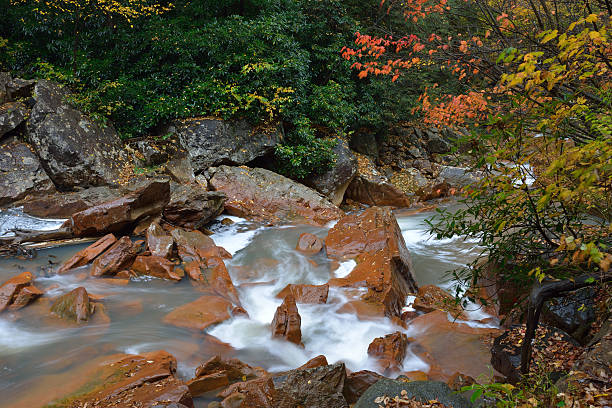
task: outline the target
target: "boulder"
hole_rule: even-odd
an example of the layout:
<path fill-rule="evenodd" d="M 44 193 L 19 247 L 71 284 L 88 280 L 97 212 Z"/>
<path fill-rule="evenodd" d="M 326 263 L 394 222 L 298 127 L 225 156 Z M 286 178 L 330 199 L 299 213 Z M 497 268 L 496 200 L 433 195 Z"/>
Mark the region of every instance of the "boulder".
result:
<path fill-rule="evenodd" d="M 366 390 L 382 378 L 384 378 L 382 375 L 368 370 L 361 370 L 363 371 L 354 372 L 347 375 L 343 392 L 344 397 L 349 404 L 355 404 L 357 401 Z"/>
<path fill-rule="evenodd" d="M 157 222 L 153 222 L 147 227 L 146 236 L 147 247 L 152 255 L 166 258 L 170 258 L 172 254 L 174 243 L 173 237 L 165 232 Z"/>
<path fill-rule="evenodd" d="M 90 302 L 89 295 L 84 287 L 78 287 L 70 292 L 57 298 L 51 306 L 51 312 L 61 318 L 79 323 L 86 322 L 94 311 L 94 307 Z"/>
<path fill-rule="evenodd" d="M 298 284 L 289 284 L 275 296 L 282 299 L 284 299 L 290 295 L 295 299 L 296 303 L 319 304 L 325 304 L 327 301 L 329 289 L 329 284 L 318 285 Z"/>
<path fill-rule="evenodd" d="M 16 309 L 23 307 L 33 300 L 43 294 L 40 291 L 32 285 L 35 277 L 29 272 L 24 272 L 9 279 L 0 286 L 0 313 L 10 307 Z M 23 294 L 21 293 L 25 290 Z"/>
<path fill-rule="evenodd" d="M 314 254 L 318 253 L 322 250 L 324 246 L 324 242 L 319 238 L 315 235 L 310 233 L 302 233 L 299 237 L 298 242 L 296 246 L 296 249 L 301 252 L 308 254 Z"/>
<path fill-rule="evenodd" d="M 136 257 L 136 248 L 129 237 L 125 236 L 118 240 L 107 250 L 96 258 L 92 265 L 90 274 L 95 277 L 101 277 L 107 275 L 116 275 L 118 272 L 129 269 Z"/>
<path fill-rule="evenodd" d="M 12 78 L 9 72 L 0 72 L 0 104 L 20 98 L 27 98 L 31 96 L 36 82 L 35 80 L 26 80 L 18 78 Z"/>
<path fill-rule="evenodd" d="M 273 338 L 280 338 L 288 341 L 303 347 L 301 340 L 301 320 L 295 300 L 292 295 L 288 295 L 277 309 L 273 320 L 271 324 Z"/>
<path fill-rule="evenodd" d="M 65 89 L 50 81 L 41 80 L 36 83 L 33 94 L 35 101 L 27 126 L 28 139 L 33 146 L 47 174 L 60 189 L 70 189 L 76 186 L 94 186 L 116 183 L 121 169 L 127 164 L 123 153 L 120 138 L 111 126 L 102 127 L 66 103 L 65 99 L 68 94 Z"/>
<path fill-rule="evenodd" d="M 172 230 L 171 234 L 177 248 L 179 256 L 183 262 L 202 261 L 210 257 L 232 258 L 232 256 L 224 249 L 215 245 L 214 241 L 208 236 L 199 231 L 186 231 L 180 228 L 176 228 Z"/>
<path fill-rule="evenodd" d="M 389 182 L 387 178 L 378 171 L 372 161 L 368 158 L 358 154 L 358 173 L 346 190 L 345 197 L 364 204 L 375 206 L 380 206 L 409 207 L 412 203 L 412 198 Z"/>
<path fill-rule="evenodd" d="M 72 269 L 88 264 L 94 260 L 98 256 L 106 250 L 117 241 L 116 237 L 112 234 L 108 234 L 91 245 L 75 254 L 75 255 L 61 265 L 57 272 L 59 274 L 65 273 Z"/>
<path fill-rule="evenodd" d="M 262 368 L 254 368 L 237 359 L 226 359 L 219 356 L 214 356 L 202 364 L 196 369 L 194 378 L 187 382 L 190 391 L 193 396 L 198 396 L 210 391 L 227 386 L 231 383 L 238 381 L 244 381 L 263 376 L 268 374 Z"/>
<path fill-rule="evenodd" d="M 465 399 L 457 394 L 444 383 L 435 381 L 418 381 L 406 382 L 399 380 L 394 380 L 386 378 L 382 378 L 368 389 L 359 399 L 353 408 L 378 408 L 377 398 L 386 396 L 392 399 L 396 397 L 407 399 L 413 398 L 422 403 L 428 403 L 429 401 L 436 400 L 447 406 L 455 408 L 470 408 L 473 406 Z M 406 392 L 402 397 L 402 391 Z"/>
<path fill-rule="evenodd" d="M 282 137 L 278 128 L 254 128 L 243 120 L 228 121 L 214 118 L 204 118 L 186 120 L 176 126 L 180 142 L 183 148 L 188 151 L 195 171 L 200 172 L 205 170 L 212 166 L 217 166 L 222 164 L 237 165 L 247 164 L 272 152 Z"/>
<path fill-rule="evenodd" d="M 26 306 L 34 301 L 45 293 L 33 285 L 29 285 L 22 288 L 17 294 L 14 298 L 12 303 L 9 309 L 15 310 L 20 309 Z"/>
<path fill-rule="evenodd" d="M 303 185 L 268 170 L 257 168 L 220 166 L 210 181 L 211 186 L 214 190 L 224 192 L 228 198 L 225 204 L 226 211 L 233 215 L 275 223 L 284 222 L 300 222 L 318 225 L 323 225 L 342 216 L 343 212 L 329 201 L 317 192 Z"/>
<path fill-rule="evenodd" d="M 471 184 L 478 182 L 482 177 L 479 173 L 470 171 L 469 169 L 457 167 L 449 166 L 441 166 L 438 178 L 445 181 L 447 183 L 452 187 L 460 189 L 464 188 Z"/>
<path fill-rule="evenodd" d="M 339 206 L 342 203 L 346 189 L 357 173 L 357 159 L 350 149 L 345 141 L 338 139 L 333 151 L 336 156 L 333 166 L 331 169 L 317 176 L 307 178 L 303 184 L 313 188 L 326 197 L 334 204 Z"/>
<path fill-rule="evenodd" d="M 27 107 L 23 104 L 19 102 L 11 102 L 0 105 L 0 139 L 23 123 L 27 116 L 28 112 Z"/>
<path fill-rule="evenodd" d="M 440 154 L 449 153 L 452 147 L 449 141 L 448 141 L 442 136 L 440 134 L 438 130 L 434 128 L 425 130 L 424 135 L 426 140 L 425 142 L 427 151 L 431 154 Z"/>
<path fill-rule="evenodd" d="M 100 186 L 67 193 L 57 193 L 45 195 L 38 197 L 29 198 L 23 204 L 23 209 L 24 213 L 37 217 L 44 218 L 69 218 L 74 214 L 109 201 L 115 200 L 125 194 L 122 190 L 111 188 L 107 186 Z"/>
<path fill-rule="evenodd" d="M 324 355 L 318 355 L 305 363 L 301 366 L 296 369 L 303 369 L 320 367 L 329 365 L 328 361 Z"/>
<path fill-rule="evenodd" d="M 191 302 L 176 308 L 164 317 L 163 322 L 167 324 L 194 330 L 202 331 L 211 326 L 222 322 L 232 317 L 231 312 L 233 305 L 230 301 L 222 297 L 215 295 L 205 295 Z"/>
<path fill-rule="evenodd" d="M 542 312 L 542 321 L 560 329 L 571 335 L 574 339 L 583 344 L 586 342 L 591 324 L 595 319 L 595 311 L 596 307 L 594 299 L 596 295 L 593 288 L 582 288 L 564 297 L 550 300 L 546 303 Z"/>
<path fill-rule="evenodd" d="M 29 194 L 43 194 L 51 192 L 55 190 L 54 185 L 42 168 L 38 159 L 29 146 L 23 143 L 14 141 L 0 145 L 0 206 L 14 202 L 22 199 Z"/>
<path fill-rule="evenodd" d="M 207 191 L 198 184 L 189 185 L 180 185 L 173 188 L 169 202 L 163 211 L 163 218 L 170 224 L 184 228 L 193 230 L 202 228 L 223 212 L 224 204 L 226 198 L 224 193 L 216 192 L 211 192 Z"/>
<path fill-rule="evenodd" d="M 350 148 L 357 152 L 371 157 L 372 158 L 377 158 L 379 154 L 377 138 L 375 134 L 367 130 L 361 130 L 354 133 L 351 138 L 350 143 Z"/>
<path fill-rule="evenodd" d="M 184 274 L 182 270 L 175 267 L 174 263 L 166 258 L 153 255 L 147 256 L 137 256 L 131 267 L 132 270 L 138 274 L 152 276 L 168 280 L 179 281 L 183 278 Z"/>
<path fill-rule="evenodd" d="M 406 355 L 408 344 L 408 339 L 405 333 L 398 332 L 374 339 L 368 348 L 368 355 L 373 358 L 376 359 L 379 366 L 384 372 L 396 372 L 402 370 L 403 362 Z"/>
<path fill-rule="evenodd" d="M 274 383 L 271 377 L 268 376 L 234 384 L 233 384 L 217 395 L 218 397 L 223 398 L 221 405 L 224 408 L 249 408 L 253 407 L 262 408 L 279 408 L 275 401 L 276 391 L 274 387 Z"/>
<path fill-rule="evenodd" d="M 83 211 L 73 214 L 70 220 L 73 232 L 77 236 L 97 235 L 110 232 L 119 232 L 136 223 L 145 217 L 159 215 L 168 202 L 170 197 L 169 185 L 168 181 L 153 181 L 136 191 L 120 198 L 95 206 Z"/>
<path fill-rule="evenodd" d="M 410 256 L 395 217 L 389 208 L 371 207 L 363 212 L 351 214 L 344 217 L 330 230 L 326 239 L 326 248 L 328 256 L 341 260 L 351 258 L 357 258 L 357 265 L 349 275 L 343 278 L 337 278 L 330 280 L 329 284 L 333 286 L 352 287 L 365 287 L 369 290 L 363 295 L 362 300 L 375 308 L 376 314 L 390 316 L 401 316 L 401 311 L 405 304 L 406 295 L 417 291 L 417 286 L 413 275 Z"/>
<path fill-rule="evenodd" d="M 427 189 L 430 183 L 420 172 L 420 171 L 414 168 L 405 168 L 398 171 L 394 172 L 390 178 L 390 182 L 397 188 L 408 195 L 413 195 Z"/>
<path fill-rule="evenodd" d="M 603 322 L 601 329 L 595 335 L 593 339 L 583 353 L 578 359 L 574 368 L 578 371 L 586 374 L 589 378 L 602 384 L 609 384 L 612 377 L 612 316 L 608 316 L 607 320 Z"/>

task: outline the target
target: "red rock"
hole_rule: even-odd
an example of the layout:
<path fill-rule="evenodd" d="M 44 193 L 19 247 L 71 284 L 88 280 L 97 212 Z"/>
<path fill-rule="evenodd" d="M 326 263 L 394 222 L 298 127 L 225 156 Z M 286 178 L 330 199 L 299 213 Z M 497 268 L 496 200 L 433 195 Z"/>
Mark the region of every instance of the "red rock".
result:
<path fill-rule="evenodd" d="M 343 217 L 329 232 L 326 241 L 326 247 L 328 255 L 333 258 L 342 259 L 357 257 L 357 265 L 347 277 L 333 279 L 328 283 L 333 286 L 352 287 L 366 287 L 369 291 L 361 298 L 368 303 L 381 305 L 382 314 L 389 316 L 400 316 L 407 294 L 416 292 L 417 286 L 412 271 L 410 257 L 396 220 L 392 212 L 387 208 L 372 207 L 359 214 L 353 214 Z"/>
<path fill-rule="evenodd" d="M 414 311 L 406 311 L 402 313 L 400 317 L 403 322 L 407 323 L 419 316 L 418 312 Z"/>
<path fill-rule="evenodd" d="M 282 338 L 290 342 L 294 343 L 303 347 L 301 340 L 301 320 L 295 300 L 292 295 L 288 295 L 284 300 L 282 304 L 278 307 L 271 325 L 272 329 L 272 337 L 277 338 Z"/>
<path fill-rule="evenodd" d="M 219 295 L 228 299 L 236 305 L 240 305 L 239 295 L 232 281 L 223 259 L 216 257 L 212 257 L 207 260 L 207 275 L 205 279 L 213 290 Z"/>
<path fill-rule="evenodd" d="M 171 233 L 178 250 L 178 253 L 183 262 L 190 262 L 196 260 L 202 260 L 201 253 L 210 248 L 217 247 L 211 238 L 199 231 L 187 231 L 176 227 Z"/>
<path fill-rule="evenodd" d="M 183 271 L 175 267 L 174 263 L 166 258 L 152 255 L 150 256 L 137 256 L 132 266 L 132 270 L 138 274 L 152 276 L 168 280 L 180 281 L 184 275 Z"/>
<path fill-rule="evenodd" d="M 429 379 L 429 375 L 421 371 L 415 370 L 417 371 L 412 371 L 404 372 L 402 375 L 407 378 L 411 381 L 428 381 Z"/>
<path fill-rule="evenodd" d="M 244 380 L 267 375 L 266 371 L 260 368 L 254 368 L 244 363 L 237 359 L 224 359 L 219 356 L 215 356 L 205 362 L 196 369 L 195 378 L 189 381 L 188 385 L 193 396 L 197 396 L 209 391 L 223 387 L 237 380 Z"/>
<path fill-rule="evenodd" d="M 107 234 L 91 245 L 77 253 L 67 261 L 58 269 L 57 274 L 63 274 L 70 270 L 87 264 L 91 262 L 102 253 L 117 241 L 113 234 Z"/>
<path fill-rule="evenodd" d="M 461 306 L 455 302 L 455 298 L 451 295 L 439 287 L 434 285 L 426 285 L 419 288 L 417 295 L 412 306 L 416 309 L 426 313 L 438 310 L 448 311 L 455 317 L 463 317 L 463 310 Z"/>
<path fill-rule="evenodd" d="M 329 365 L 328 361 L 324 355 L 320 355 L 311 359 L 301 366 L 297 368 L 298 370 L 303 369 L 313 368 L 325 366 Z"/>
<path fill-rule="evenodd" d="M 458 372 L 453 375 L 447 380 L 447 384 L 452 390 L 456 391 L 460 391 L 463 387 L 472 385 L 476 383 L 475 379 Z"/>
<path fill-rule="evenodd" d="M 118 232 L 136 223 L 146 217 L 160 215 L 164 207 L 168 204 L 170 197 L 170 189 L 168 181 L 153 181 L 141 189 L 120 198 L 112 200 L 77 213 L 73 214 L 70 220 L 72 230 L 76 236 L 96 235 L 101 233 Z"/>
<path fill-rule="evenodd" d="M 191 261 L 186 264 L 184 268 L 185 272 L 193 281 L 200 282 L 204 281 L 204 275 L 202 271 L 206 267 L 201 265 L 201 261 Z"/>
<path fill-rule="evenodd" d="M 176 308 L 164 317 L 164 323 L 172 325 L 201 331 L 212 325 L 220 323 L 231 317 L 230 311 L 233 306 L 231 302 L 226 299 L 219 296 L 211 295 L 205 295 L 192 302 Z"/>
<path fill-rule="evenodd" d="M 11 278 L 5 282 L 0 286 L 0 312 L 4 311 L 13 301 L 18 293 L 24 288 L 30 285 L 33 280 L 34 280 L 34 276 L 29 272 L 24 272 L 20 274 Z"/>
<path fill-rule="evenodd" d="M 218 372 L 197 377 L 192 379 L 187 382 L 187 385 L 192 396 L 196 397 L 201 395 L 207 392 L 215 390 L 226 386 L 230 384 L 227 374 L 223 371 Z"/>
<path fill-rule="evenodd" d="M 146 230 L 146 236 L 147 246 L 152 255 L 167 258 L 171 256 L 174 244 L 174 239 L 161 228 L 157 222 L 152 222 Z"/>
<path fill-rule="evenodd" d="M 106 275 L 114 275 L 121 271 L 129 268 L 136 257 L 136 252 L 132 243 L 129 237 L 125 236 L 120 239 L 116 242 L 105 252 L 97 257 L 93 264 L 90 272 L 92 276 L 99 277 Z"/>
<path fill-rule="evenodd" d="M 382 375 L 368 370 L 364 370 L 356 372 L 348 374 L 344 384 L 343 394 L 348 404 L 355 404 L 364 392 L 371 386 L 383 377 Z"/>
<path fill-rule="evenodd" d="M 374 339 L 368 348 L 368 355 L 376 359 L 381 369 L 392 371 L 401 371 L 403 361 L 406 355 L 408 344 L 408 337 L 403 333 L 398 331 L 398 332 Z"/>
<path fill-rule="evenodd" d="M 274 400 L 276 393 L 273 381 L 271 377 L 264 377 L 251 380 L 245 382 L 241 382 L 231 385 L 219 394 L 217 397 L 224 398 L 225 406 L 231 406 L 227 400 L 236 400 L 236 393 L 239 393 L 240 407 L 245 408 L 278 408 L 274 404 Z"/>
<path fill-rule="evenodd" d="M 20 309 L 26 306 L 44 294 L 41 290 L 37 288 L 33 285 L 29 285 L 21 289 L 15 297 L 10 307 L 12 309 Z"/>
<path fill-rule="evenodd" d="M 51 312 L 61 318 L 78 322 L 79 323 L 87 321 L 94 310 L 90 302 L 89 295 L 84 287 L 78 287 L 70 292 L 57 298 L 51 306 Z"/>
<path fill-rule="evenodd" d="M 308 254 L 314 254 L 319 253 L 323 249 L 324 243 L 322 240 L 315 235 L 310 233 L 302 233 L 299 237 L 296 249 L 301 252 Z"/>
<path fill-rule="evenodd" d="M 278 298 L 284 299 L 288 295 L 292 295 L 297 303 L 322 304 L 327 302 L 329 288 L 329 284 L 319 285 L 295 284 L 289 284 L 275 296 Z"/>

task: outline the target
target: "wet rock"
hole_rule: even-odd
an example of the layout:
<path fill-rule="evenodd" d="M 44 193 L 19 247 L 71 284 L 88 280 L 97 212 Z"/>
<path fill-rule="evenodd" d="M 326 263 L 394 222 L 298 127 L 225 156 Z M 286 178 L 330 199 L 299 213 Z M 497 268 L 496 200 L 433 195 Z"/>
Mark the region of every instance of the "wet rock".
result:
<path fill-rule="evenodd" d="M 5 310 L 10 306 L 16 303 L 17 308 L 23 307 L 23 298 L 17 302 L 20 293 L 25 289 L 29 287 L 38 290 L 31 285 L 35 277 L 29 272 L 24 272 L 9 279 L 0 286 L 0 313 Z M 24 293 L 27 297 L 28 292 Z M 34 300 L 33 298 L 29 300 Z"/>
<path fill-rule="evenodd" d="M 86 322 L 93 313 L 94 308 L 90 301 L 89 295 L 84 287 L 79 287 L 66 294 L 61 296 L 55 300 L 51 307 L 51 312 L 61 318 L 79 323 Z"/>
<path fill-rule="evenodd" d="M 140 189 L 123 197 L 107 202 L 72 215 L 70 221 L 74 234 L 78 236 L 97 235 L 102 233 L 117 232 L 135 224 L 144 217 L 159 215 L 169 200 L 169 183 L 165 181 L 152 181 Z"/>
<path fill-rule="evenodd" d="M 298 370 L 303 369 L 313 368 L 325 366 L 328 366 L 329 364 L 325 356 L 324 355 L 320 355 L 311 359 L 301 366 L 297 368 Z"/>
<path fill-rule="evenodd" d="M 391 398 L 402 395 L 402 391 L 406 391 L 406 399 L 414 398 L 421 402 L 426 403 L 432 400 L 436 400 L 447 406 L 455 408 L 471 408 L 472 405 L 462 397 L 456 394 L 445 383 L 434 381 L 419 381 L 407 382 L 383 378 L 370 387 L 359 399 L 353 408 L 378 408 L 379 404 L 375 402 L 376 398 L 387 396 Z"/>
<path fill-rule="evenodd" d="M 157 222 L 152 222 L 147 229 L 146 236 L 147 247 L 152 255 L 166 258 L 170 258 L 172 254 L 174 243 L 173 237 L 164 231 Z"/>
<path fill-rule="evenodd" d="M 22 199 L 29 194 L 43 194 L 51 192 L 55 190 L 54 185 L 42 168 L 38 159 L 27 144 L 14 141 L 10 141 L 0 145 L 0 206 L 14 202 Z"/>
<path fill-rule="evenodd" d="M 320 252 L 323 248 L 324 244 L 323 240 L 322 240 L 315 235 L 310 233 L 302 233 L 299 237 L 296 249 L 301 252 L 308 254 L 315 254 Z"/>
<path fill-rule="evenodd" d="M 438 310 L 449 311 L 453 317 L 463 317 L 463 308 L 456 301 L 454 297 L 436 285 L 426 285 L 419 288 L 418 292 L 412 306 L 413 308 L 426 313 Z"/>
<path fill-rule="evenodd" d="M 327 301 L 329 289 L 329 284 L 319 285 L 295 284 L 289 284 L 275 296 L 278 298 L 284 299 L 290 295 L 295 299 L 296 303 L 321 304 L 325 304 Z"/>
<path fill-rule="evenodd" d="M 353 214 L 345 216 L 330 230 L 326 239 L 326 248 L 328 256 L 338 259 L 357 258 L 357 265 L 347 277 L 333 279 L 328 283 L 332 286 L 353 287 L 366 287 L 369 291 L 363 295 L 362 300 L 378 309 L 378 315 L 400 316 L 407 294 L 417 292 L 417 286 L 412 271 L 410 256 L 395 217 L 389 208 L 372 207 L 359 214 Z"/>
<path fill-rule="evenodd" d="M 376 359 L 381 369 L 385 371 L 394 372 L 402 370 L 403 361 L 406 355 L 408 344 L 408 339 L 405 333 L 398 332 L 374 339 L 368 348 L 368 355 L 373 358 Z"/>
<path fill-rule="evenodd" d="M 187 152 L 184 152 L 177 155 L 171 160 L 164 165 L 164 172 L 175 182 L 182 184 L 191 184 L 195 182 L 203 188 L 207 190 L 207 183 L 201 183 L 201 178 L 195 176 L 192 164 Z"/>
<path fill-rule="evenodd" d="M 230 312 L 233 307 L 232 303 L 228 300 L 222 297 L 213 295 L 205 295 L 192 302 L 176 308 L 164 317 L 164 323 L 176 326 L 195 330 L 202 331 L 212 325 L 220 323 L 232 317 Z"/>
<path fill-rule="evenodd" d="M 346 369 L 343 363 L 307 369 L 300 369 L 292 370 L 283 375 L 273 377 L 275 393 L 275 406 L 279 408 L 299 407 L 308 408 L 317 408 L 321 407 L 334 408 L 348 408 L 348 405 L 342 393 L 346 376 Z"/>
<path fill-rule="evenodd" d="M 337 138 L 337 145 L 333 148 L 336 158 L 333 167 L 329 170 L 317 176 L 310 177 L 304 181 L 304 184 L 313 188 L 326 197 L 334 204 L 339 206 L 342 203 L 346 189 L 357 173 L 357 158 L 351 151 L 345 141 Z"/>
<path fill-rule="evenodd" d="M 216 217 L 222 213 L 226 197 L 224 193 L 206 191 L 197 183 L 192 185 L 183 185 L 173 188 L 170 201 L 163 211 L 163 218 L 169 223 L 173 225 L 188 229 L 201 229 Z"/>
<path fill-rule="evenodd" d="M 116 237 L 112 234 L 107 234 L 91 245 L 75 254 L 75 255 L 61 265 L 57 272 L 59 274 L 65 273 L 72 269 L 88 264 L 94 260 L 98 256 L 106 250 L 117 241 Z"/>
<path fill-rule="evenodd" d="M 119 272 L 130 268 L 136 257 L 136 249 L 129 237 L 125 236 L 117 241 L 107 250 L 96 258 L 91 267 L 91 275 L 95 277 L 99 277 L 107 275 L 115 275 Z"/>
<path fill-rule="evenodd" d="M 272 152 L 274 148 L 282 138 L 280 131 L 275 128 L 264 129 L 260 128 L 254 128 L 245 121 L 241 120 L 235 121 L 227 121 L 220 119 L 207 118 L 203 119 L 189 119 L 177 125 L 177 131 L 181 144 L 189 153 L 195 172 L 201 172 L 212 166 L 217 166 L 222 164 L 243 165 Z"/>
<path fill-rule="evenodd" d="M 561 298 L 551 300 L 546 303 L 542 312 L 542 321 L 545 322 L 566 332 L 579 342 L 584 344 L 589 334 L 590 325 L 595 319 L 595 291 L 591 288 L 584 288 L 576 291 Z"/>
<path fill-rule="evenodd" d="M 64 193 L 57 193 L 34 198 L 28 198 L 23 204 L 23 209 L 24 213 L 41 218 L 70 218 L 73 214 L 118 198 L 123 195 L 122 190 L 111 188 L 107 186 L 101 186 L 99 187 L 94 187 L 74 192 Z"/>
<path fill-rule="evenodd" d="M 0 139 L 5 135 L 18 127 L 25 120 L 28 113 L 27 107 L 23 104 L 19 102 L 11 102 L 0 105 Z"/>
<path fill-rule="evenodd" d="M 257 168 L 220 166 L 210 181 L 211 186 L 214 190 L 224 192 L 228 198 L 225 204 L 225 210 L 232 215 L 275 223 L 291 221 L 319 225 L 323 225 L 342 216 L 343 212 L 329 201 L 314 190 L 268 170 Z"/>
<path fill-rule="evenodd" d="M 277 309 L 271 325 L 273 338 L 281 338 L 303 347 L 301 340 L 301 318 L 299 314 L 295 300 L 292 295 L 288 295 Z"/>
<path fill-rule="evenodd" d="M 20 309 L 28 305 L 38 298 L 44 294 L 44 292 L 33 285 L 29 285 L 21 289 L 16 295 L 10 308 L 14 310 Z"/>
<path fill-rule="evenodd" d="M 27 124 L 28 139 L 32 144 L 47 174 L 60 189 L 70 189 L 76 186 L 95 186 L 115 183 L 124 162 L 121 142 L 118 135 L 111 126 L 102 127 L 66 103 L 65 99 L 68 94 L 65 89 L 50 81 L 41 80 L 36 83 L 33 96 L 36 101 Z"/>
<path fill-rule="evenodd" d="M 343 394 L 346 400 L 350 404 L 354 404 L 365 392 L 369 388 L 383 377 L 382 375 L 368 370 L 363 370 L 361 371 L 355 372 L 348 374 L 344 384 Z"/>
<path fill-rule="evenodd" d="M 449 166 L 442 166 L 438 177 L 443 180 L 447 182 L 450 186 L 461 189 L 480 180 L 482 177 L 480 174 L 473 172 L 468 169 L 464 168 Z"/>
<path fill-rule="evenodd" d="M 264 408 L 280 408 L 276 403 L 275 399 L 276 395 L 276 391 L 274 387 L 274 383 L 271 377 L 264 377 L 234 384 L 217 395 L 224 400 L 220 405 L 225 408 L 230 407 L 249 408 L 253 407 Z"/>
<path fill-rule="evenodd" d="M 195 377 L 187 383 L 193 396 L 197 396 L 210 391 L 226 386 L 233 382 L 240 381 L 245 381 L 252 378 L 261 377 L 268 374 L 262 368 L 254 368 L 244 363 L 237 359 L 225 359 L 219 356 L 215 356 L 202 364 L 196 369 Z"/>
<path fill-rule="evenodd" d="M 178 228 L 171 230 L 172 237 L 178 249 L 179 256 L 183 262 L 188 262 L 205 259 L 210 250 L 216 248 L 215 242 L 211 238 L 199 231 L 188 231 Z"/>
<path fill-rule="evenodd" d="M 137 256 L 131 268 L 136 274 L 152 276 L 168 280 L 179 281 L 183 278 L 184 274 L 182 270 L 175 267 L 174 263 L 166 258 L 165 258 L 159 256 L 152 255 L 148 256 Z"/>
<path fill-rule="evenodd" d="M 190 392 L 192 396 L 196 397 L 208 392 L 218 389 L 222 388 L 230 384 L 227 374 L 222 371 L 221 372 L 217 372 L 200 376 L 192 379 L 187 382 Z"/>
<path fill-rule="evenodd" d="M 364 156 L 358 156 L 358 173 L 346 190 L 345 197 L 364 204 L 375 206 L 409 207 L 412 203 L 412 198 L 392 184 L 387 178 L 378 171 L 372 161 Z"/>
<path fill-rule="evenodd" d="M 454 191 L 450 184 L 445 181 L 435 184 L 419 191 L 418 194 L 421 201 L 427 201 L 436 199 L 446 197 L 454 193 Z"/>

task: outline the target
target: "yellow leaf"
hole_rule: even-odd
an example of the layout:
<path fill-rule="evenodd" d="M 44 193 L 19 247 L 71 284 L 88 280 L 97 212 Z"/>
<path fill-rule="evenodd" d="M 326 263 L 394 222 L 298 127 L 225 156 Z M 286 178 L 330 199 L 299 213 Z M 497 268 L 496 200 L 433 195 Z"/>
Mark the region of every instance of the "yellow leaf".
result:
<path fill-rule="evenodd" d="M 596 14 L 590 14 L 585 20 L 586 22 L 591 23 L 595 22 L 599 19 L 598 18 Z"/>
<path fill-rule="evenodd" d="M 554 38 L 557 37 L 558 31 L 556 29 L 546 35 L 544 37 L 541 42 L 543 44 L 547 43 L 548 42 Z"/>

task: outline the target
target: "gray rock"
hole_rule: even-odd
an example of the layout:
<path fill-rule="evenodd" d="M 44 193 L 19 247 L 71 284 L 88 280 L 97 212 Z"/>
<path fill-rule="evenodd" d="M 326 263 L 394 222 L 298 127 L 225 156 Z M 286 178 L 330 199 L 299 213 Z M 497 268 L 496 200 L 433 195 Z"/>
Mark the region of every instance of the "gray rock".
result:
<path fill-rule="evenodd" d="M 430 134 L 426 143 L 426 148 L 429 153 L 435 153 L 442 154 L 450 152 L 451 148 L 451 144 L 448 141 L 436 134 Z"/>
<path fill-rule="evenodd" d="M 306 369 L 298 369 L 292 370 L 282 375 L 273 376 L 273 381 L 276 392 L 274 406 L 280 408 L 291 408 L 295 407 L 312 408 L 348 408 L 348 405 L 342 393 L 346 376 L 346 369 L 343 363 Z"/>
<path fill-rule="evenodd" d="M 43 170 L 37 157 L 26 144 L 14 141 L 10 141 L 0 146 L 0 206 L 20 200 L 29 194 L 44 194 L 52 192 L 55 188 L 52 182 Z"/>
<path fill-rule="evenodd" d="M 27 127 L 29 140 L 38 154 L 42 165 L 49 176 L 60 189 L 70 189 L 76 186 L 95 186 L 115 183 L 120 171 L 127 162 L 122 151 L 122 145 L 118 136 L 111 126 L 103 128 L 80 112 L 69 106 L 64 100 L 68 93 L 57 84 L 42 79 L 36 85 L 34 92 L 35 103 Z"/>
<path fill-rule="evenodd" d="M 471 184 L 479 181 L 482 177 L 477 172 L 473 172 L 468 169 L 464 168 L 449 166 L 440 166 L 441 168 L 440 172 L 438 177 L 446 182 L 453 187 L 458 188 L 463 188 Z"/>
<path fill-rule="evenodd" d="M 10 102 L 0 106 L 0 138 L 16 128 L 26 119 L 28 112 L 27 107 L 21 103 L 17 102 Z"/>
<path fill-rule="evenodd" d="M 412 203 L 412 199 L 394 185 L 383 175 L 379 172 L 371 161 L 365 160 L 359 167 L 358 174 L 349 185 L 345 194 L 346 197 L 355 201 L 369 205 L 380 206 L 409 207 Z"/>
<path fill-rule="evenodd" d="M 9 92 L 9 88 L 8 90 L 9 85 L 12 80 L 10 73 L 6 72 L 0 72 L 0 104 L 3 103 L 8 102 L 10 99 Z"/>
<path fill-rule="evenodd" d="M 254 128 L 245 121 L 227 121 L 220 119 L 212 119 L 192 119 L 177 125 L 177 131 L 181 145 L 189 152 L 194 169 L 197 173 L 205 170 L 209 167 L 223 164 L 232 165 L 242 165 L 247 164 L 272 152 L 276 145 L 280 142 L 282 135 L 278 129 L 268 129 L 262 130 Z"/>
<path fill-rule="evenodd" d="M 561 298 L 551 300 L 547 302 L 542 313 L 542 319 L 549 324 L 562 330 L 570 334 L 574 339 L 583 344 L 588 336 L 590 327 L 595 318 L 595 302 L 594 304 L 595 291 L 591 288 L 582 288 L 573 293 Z"/>
<path fill-rule="evenodd" d="M 383 396 L 388 396 L 392 398 L 396 396 L 401 396 L 402 389 L 407 392 L 407 398 L 414 398 L 422 402 L 426 402 L 436 399 L 443 404 L 457 408 L 469 408 L 473 406 L 464 398 L 456 394 L 445 383 L 434 381 L 420 381 L 406 382 L 385 378 L 380 380 L 373 385 L 362 395 L 354 406 L 354 408 L 378 408 L 379 404 L 375 402 L 376 398 Z"/>
<path fill-rule="evenodd" d="M 207 191 L 200 185 L 195 183 L 190 185 L 172 185 L 172 188 L 170 201 L 163 211 L 163 218 L 172 225 L 179 226 L 188 229 L 200 229 L 203 227 L 223 212 L 226 195 L 220 192 Z"/>
<path fill-rule="evenodd" d="M 349 144 L 352 149 L 357 152 L 364 154 L 373 158 L 378 158 L 379 153 L 377 140 L 375 134 L 368 132 L 357 132 L 353 134 Z"/>
<path fill-rule="evenodd" d="M 336 155 L 336 159 L 333 168 L 318 176 L 309 178 L 303 184 L 313 188 L 329 199 L 334 205 L 341 205 L 346 189 L 357 173 L 357 159 L 350 149 L 345 141 L 338 139 L 338 142 L 333 151 Z"/>

